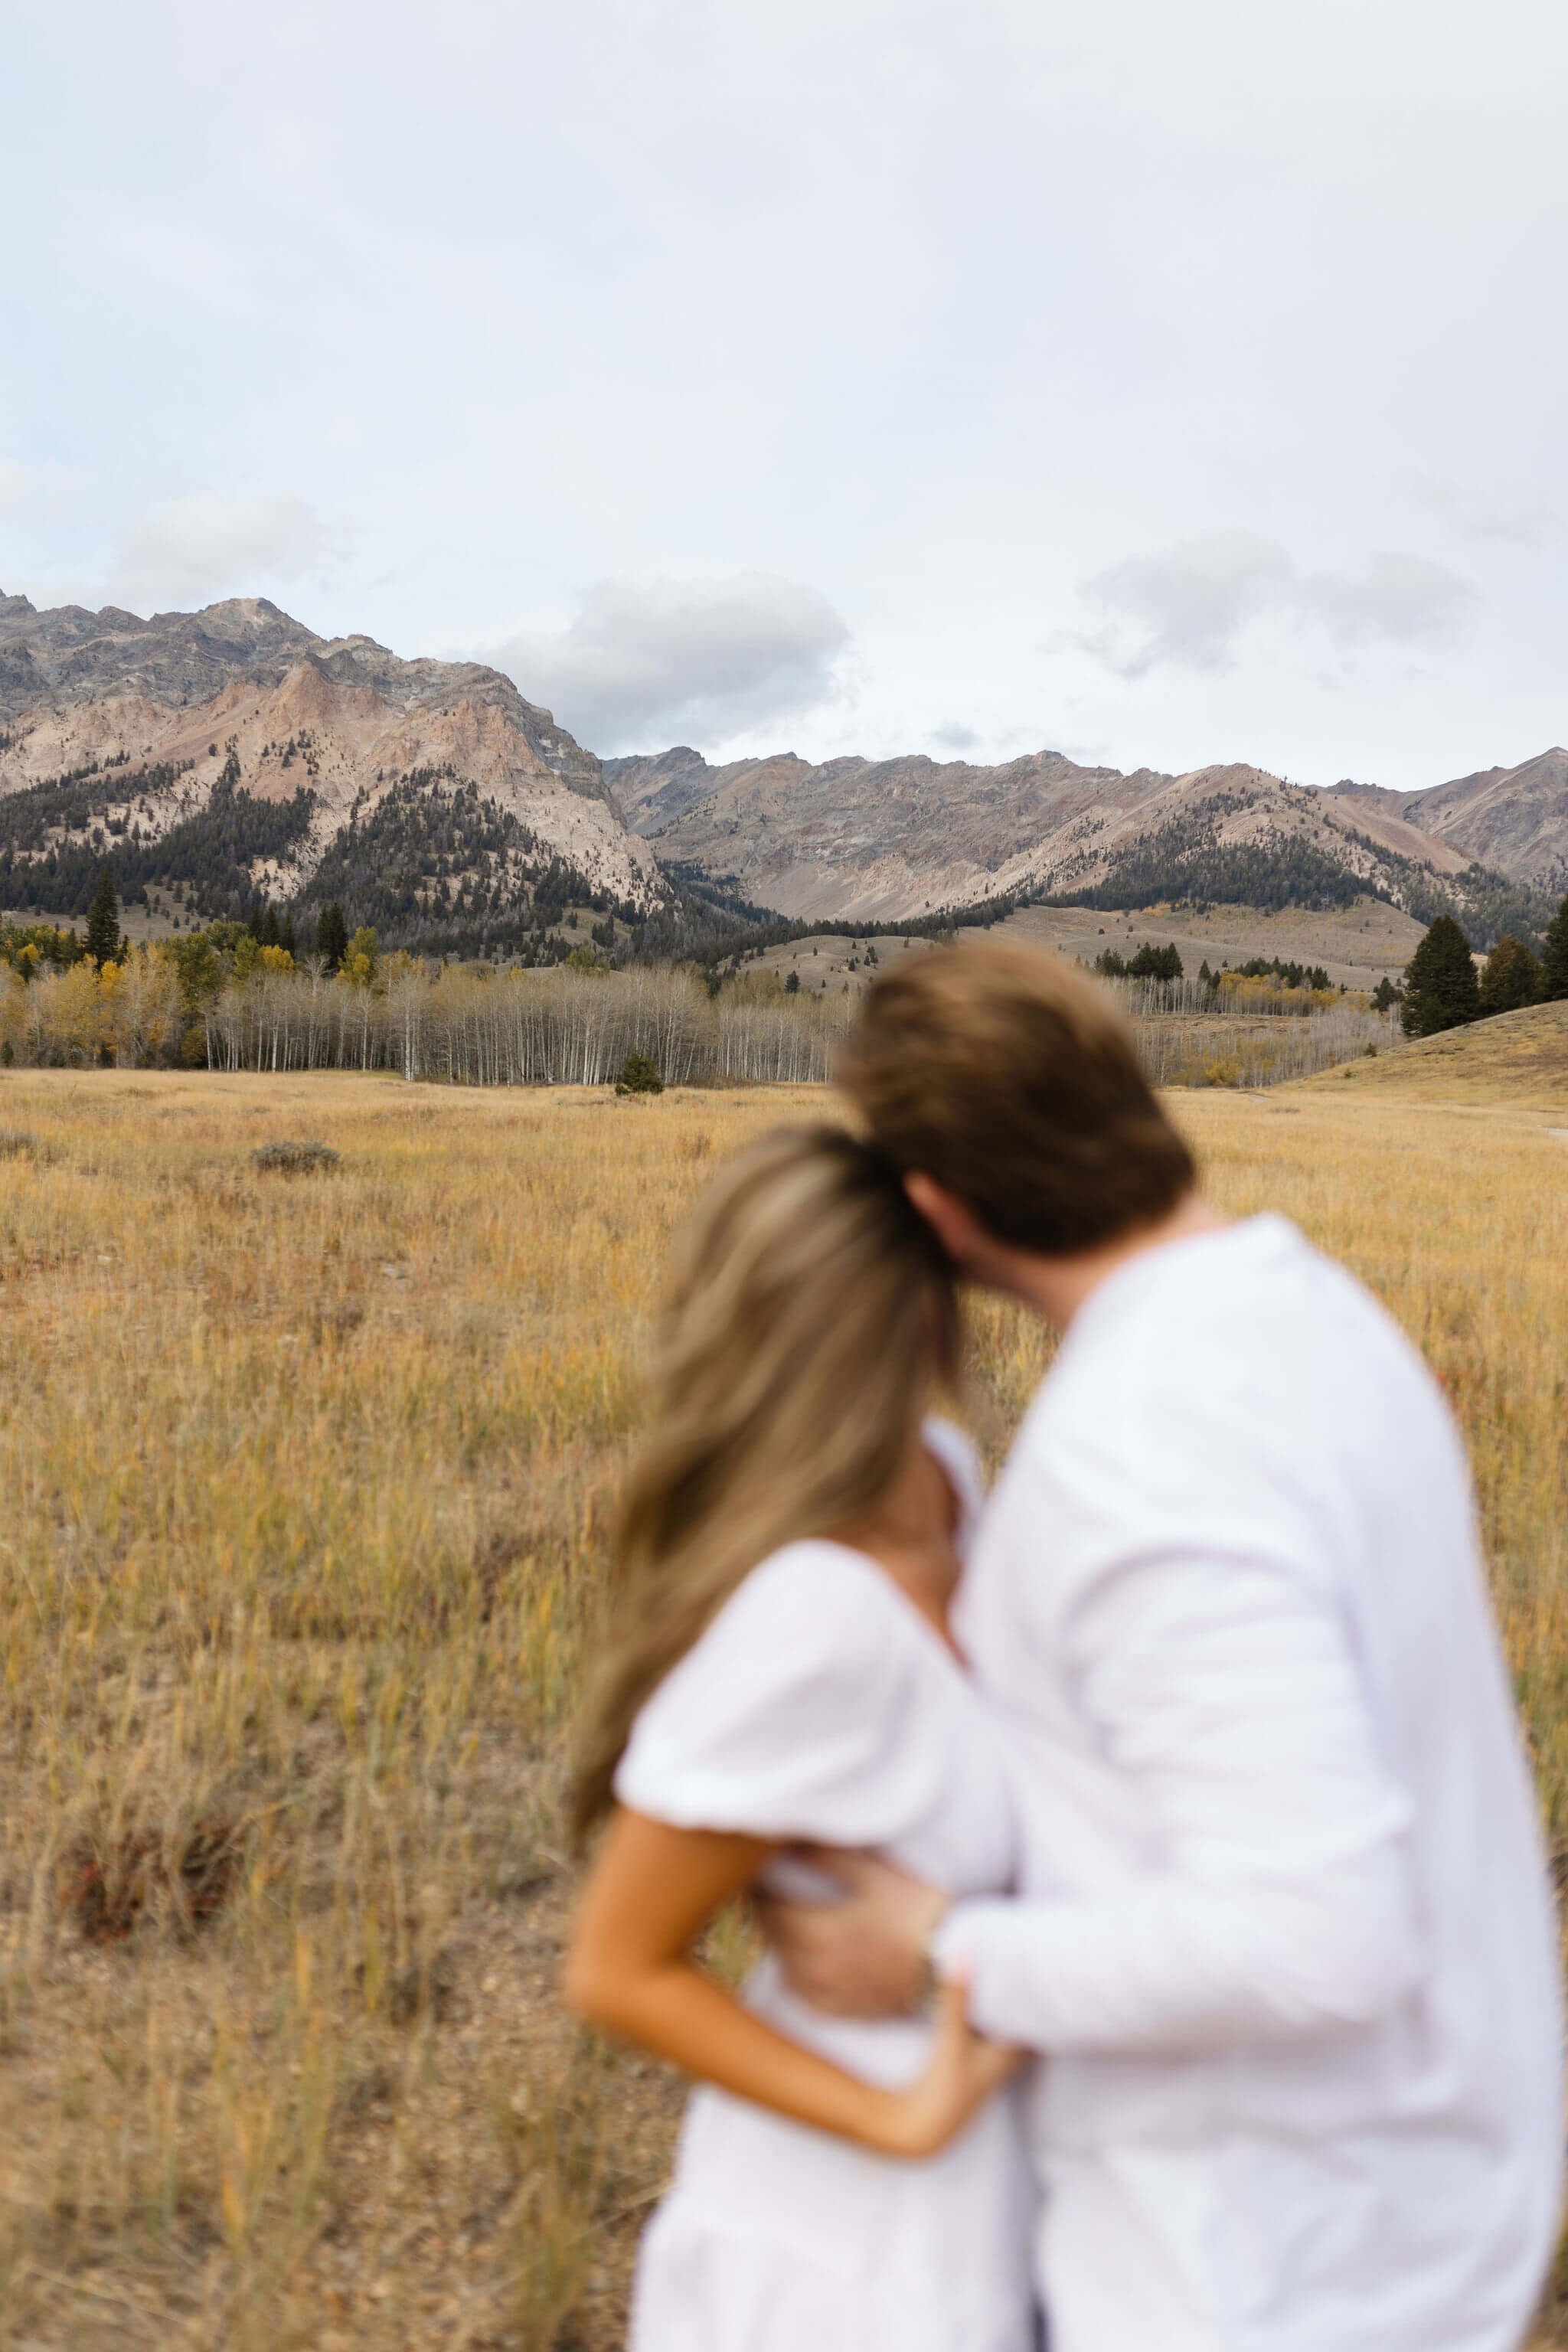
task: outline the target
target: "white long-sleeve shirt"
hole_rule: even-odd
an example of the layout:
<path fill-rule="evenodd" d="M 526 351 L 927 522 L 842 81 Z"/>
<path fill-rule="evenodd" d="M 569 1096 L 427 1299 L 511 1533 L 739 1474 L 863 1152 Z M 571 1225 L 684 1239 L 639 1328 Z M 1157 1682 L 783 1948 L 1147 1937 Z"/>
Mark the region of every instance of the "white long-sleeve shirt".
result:
<path fill-rule="evenodd" d="M 944 1925 L 938 1954 L 968 1973 L 980 2024 L 1046 2053 L 1034 2136 L 1047 2193 L 1041 2269 L 1058 2352 L 1515 2352 L 1539 2288 L 1554 2231 L 1562 2123 L 1554 1934 L 1533 1801 L 1481 1579 L 1468 1475 L 1449 1416 L 1427 1370 L 1376 1303 L 1279 1218 L 1264 1217 L 1148 1252 L 1110 1276 L 1077 1316 L 1001 1478 L 966 1576 L 958 1629 L 1013 1743 L 1024 1829 L 1021 1898 L 963 1903 Z"/>

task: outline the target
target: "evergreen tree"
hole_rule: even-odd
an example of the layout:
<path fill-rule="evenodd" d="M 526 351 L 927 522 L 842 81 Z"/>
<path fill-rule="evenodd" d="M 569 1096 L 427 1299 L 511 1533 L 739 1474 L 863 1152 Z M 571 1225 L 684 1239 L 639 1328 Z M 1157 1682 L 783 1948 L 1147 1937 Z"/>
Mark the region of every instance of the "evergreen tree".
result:
<path fill-rule="evenodd" d="M 1372 994 L 1372 1008 L 1380 1013 L 1385 1013 L 1401 1000 L 1403 990 L 1385 974 L 1380 979 Z"/>
<path fill-rule="evenodd" d="M 337 902 L 330 902 L 322 908 L 317 925 L 316 951 L 325 959 L 329 969 L 335 971 L 341 967 L 348 950 L 349 935 L 342 908 Z"/>
<path fill-rule="evenodd" d="M 1483 1017 L 1520 1009 L 1535 1002 L 1540 983 L 1540 966 L 1529 947 L 1509 933 L 1497 940 L 1488 959 L 1479 981 L 1479 1009 Z"/>
<path fill-rule="evenodd" d="M 616 1085 L 616 1095 L 658 1094 L 663 1091 L 664 1082 L 658 1062 L 649 1056 L 635 1053 L 627 1056 Z"/>
<path fill-rule="evenodd" d="M 119 922 L 119 904 L 110 867 L 105 863 L 88 915 L 86 936 L 86 951 L 100 966 L 119 960 L 121 952 L 121 938 Z"/>
<path fill-rule="evenodd" d="M 1432 924 L 1405 968 L 1402 1024 L 1406 1034 L 1416 1037 L 1431 1035 L 1475 1021 L 1479 1009 L 1479 986 L 1470 948 L 1458 922 L 1449 915 L 1439 915 Z"/>
<path fill-rule="evenodd" d="M 1564 897 L 1545 931 L 1540 968 L 1540 995 L 1542 1001 L 1552 1002 L 1568 999 L 1568 897 Z"/>

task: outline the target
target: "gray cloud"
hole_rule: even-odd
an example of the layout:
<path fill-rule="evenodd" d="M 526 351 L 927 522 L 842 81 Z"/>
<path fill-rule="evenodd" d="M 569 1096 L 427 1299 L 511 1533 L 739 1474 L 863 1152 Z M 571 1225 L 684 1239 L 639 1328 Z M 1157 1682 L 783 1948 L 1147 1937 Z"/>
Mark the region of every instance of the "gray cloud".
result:
<path fill-rule="evenodd" d="M 704 581 L 610 579 L 594 587 L 567 627 L 555 634 L 518 634 L 483 655 L 508 672 L 530 698 L 544 703 L 578 739 L 600 752 L 658 749 L 675 740 L 711 743 L 746 727 L 769 722 L 821 703 L 834 689 L 834 664 L 848 643 L 848 630 L 839 614 L 811 588 L 771 575 L 748 573 Z"/>
<path fill-rule="evenodd" d="M 1457 635 L 1478 600 L 1472 584 L 1446 567 L 1421 556 L 1394 552 L 1375 554 L 1359 574 L 1301 571 L 1280 544 L 1250 534 L 1215 532 L 1110 567 L 1083 583 L 1084 601 L 1103 618 L 1099 628 L 1075 634 L 1068 642 L 1126 678 L 1141 678 L 1163 665 L 1213 674 L 1230 667 L 1242 635 L 1258 622 L 1271 622 L 1296 635 L 1324 635 L 1344 651 L 1376 645 L 1418 649 L 1440 646 Z"/>
<path fill-rule="evenodd" d="M 1453 642 L 1478 603 L 1477 592 L 1468 580 L 1434 561 L 1409 553 L 1377 553 L 1359 575 L 1326 573 L 1300 575 L 1292 581 L 1290 601 L 1300 613 L 1319 622 L 1337 642 L 1347 647 L 1380 643 L 1414 648 L 1435 648 Z"/>
<path fill-rule="evenodd" d="M 962 720 L 950 719 L 936 726 L 931 731 L 930 740 L 935 749 L 961 755 L 970 753 L 980 748 L 984 739 L 976 728 Z"/>
<path fill-rule="evenodd" d="M 329 522 L 303 499 L 294 496 L 195 493 L 166 501 L 138 515 L 123 531 L 114 553 L 108 585 L 110 600 L 141 611 L 194 606 L 233 593 L 255 593 L 266 586 L 327 572 L 342 557 L 353 536 L 345 525 Z"/>
<path fill-rule="evenodd" d="M 1467 542 L 1540 550 L 1561 541 L 1564 528 L 1562 514 L 1539 496 L 1496 500 L 1468 493 L 1451 482 L 1427 477 L 1414 477 L 1411 487 L 1416 500 Z"/>
<path fill-rule="evenodd" d="M 1285 551 L 1269 542 L 1240 533 L 1214 533 L 1146 557 L 1128 559 L 1085 581 L 1082 593 L 1090 608 L 1106 616 L 1103 626 L 1075 640 L 1123 677 L 1139 677 L 1163 663 L 1212 672 L 1226 666 L 1235 638 L 1252 618 L 1274 605 L 1292 575 Z"/>

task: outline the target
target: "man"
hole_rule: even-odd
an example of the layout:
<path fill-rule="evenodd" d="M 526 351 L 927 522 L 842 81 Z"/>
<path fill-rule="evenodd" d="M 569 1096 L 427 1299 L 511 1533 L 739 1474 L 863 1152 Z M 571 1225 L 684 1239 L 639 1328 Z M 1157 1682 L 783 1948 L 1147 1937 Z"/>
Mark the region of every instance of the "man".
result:
<path fill-rule="evenodd" d="M 1124 1026 L 1089 979 L 1054 959 L 991 944 L 912 961 L 877 983 L 849 1052 L 843 1083 L 952 1256 L 976 1283 L 1026 1302 L 1066 1336 L 1000 1480 L 966 1580 L 959 1633 L 1015 1743 L 1022 1818 L 1017 1898 L 956 1905 L 875 1863 L 846 1862 L 843 1904 L 778 1911 L 773 1937 L 798 1989 L 825 2007 L 875 2015 L 907 2006 L 931 1967 L 966 1977 L 981 2030 L 1043 2053 L 1031 2124 L 1046 2196 L 1038 2259 L 1055 2352 L 1513 2352 L 1528 2325 L 1552 2243 L 1561 2121 L 1554 1936 L 1533 1805 L 1483 1587 L 1468 1472 L 1451 1420 L 1423 1362 L 1373 1299 L 1276 1216 L 1225 1224 L 1200 1202 L 1188 1151 L 1142 1077 Z"/>

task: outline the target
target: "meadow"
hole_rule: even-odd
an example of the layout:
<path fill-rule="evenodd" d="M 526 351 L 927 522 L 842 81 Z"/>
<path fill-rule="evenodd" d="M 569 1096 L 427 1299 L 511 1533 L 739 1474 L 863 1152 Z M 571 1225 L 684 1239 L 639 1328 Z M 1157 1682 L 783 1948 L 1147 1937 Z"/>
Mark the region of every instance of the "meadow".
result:
<path fill-rule="evenodd" d="M 0 2347 L 54 2352 L 144 2347 L 611 2352 L 637 2231 L 664 2177 L 679 2095 L 658 2070 L 574 2033 L 552 1998 L 574 1874 L 558 1817 L 563 1759 L 584 1642 L 604 1600 L 607 1525 L 637 1404 L 639 1343 L 670 1224 L 721 1155 L 773 1121 L 820 1114 L 820 1089 L 684 1090 L 619 1103 L 606 1089 L 439 1088 L 382 1075 L 15 1070 L 0 1080 Z M 1224 1209 L 1281 1208 L 1368 1280 L 1426 1351 L 1471 1441 L 1495 1586 L 1556 1853 L 1568 1853 L 1568 1098 L 1457 1107 L 1324 1079 L 1253 1097 L 1221 1089 L 1172 1097 Z M 1046 1360 L 1038 1335 L 994 1307 L 976 1318 L 973 1415 L 994 1452 Z M 256 1166 L 259 1146 L 319 1138 L 337 1163 L 297 1175 Z"/>

